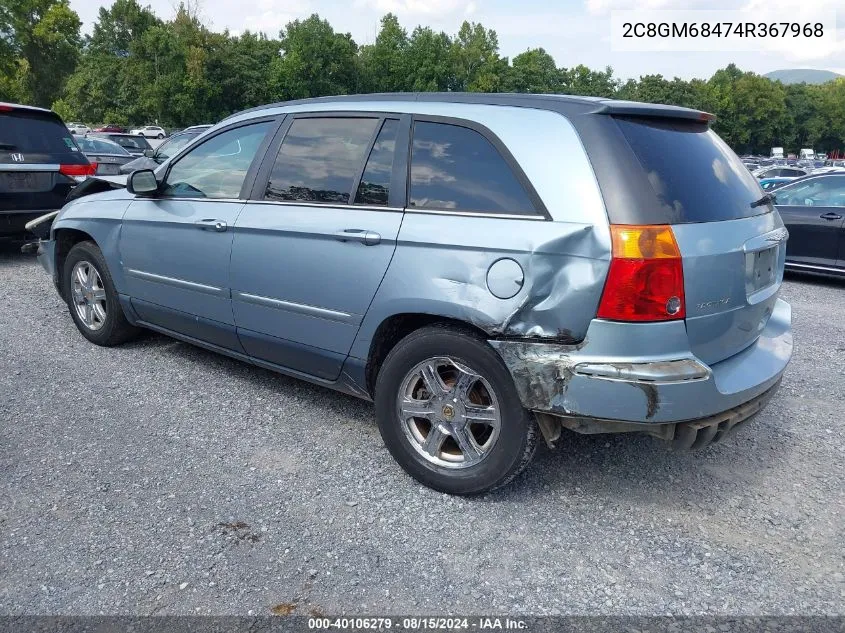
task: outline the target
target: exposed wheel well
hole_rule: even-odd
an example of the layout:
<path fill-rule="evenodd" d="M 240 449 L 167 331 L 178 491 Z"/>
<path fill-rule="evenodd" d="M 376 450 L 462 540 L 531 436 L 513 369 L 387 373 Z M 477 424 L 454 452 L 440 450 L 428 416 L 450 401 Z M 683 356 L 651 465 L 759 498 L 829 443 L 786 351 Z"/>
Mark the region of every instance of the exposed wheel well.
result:
<path fill-rule="evenodd" d="M 96 243 L 93 237 L 83 231 L 72 229 L 57 229 L 55 232 L 55 239 L 56 243 L 55 250 L 55 268 L 57 277 L 61 279 L 62 272 L 66 258 L 72 247 L 78 243 L 85 241 L 91 241 Z M 59 292 L 62 293 L 62 284 L 59 282 Z"/>
<path fill-rule="evenodd" d="M 369 352 L 366 369 L 366 387 L 369 394 L 374 394 L 376 380 L 379 371 L 386 357 L 399 341 L 420 328 L 437 324 L 449 326 L 486 339 L 490 337 L 481 328 L 460 320 L 436 315 L 420 313 L 405 313 L 391 316 L 384 320 L 378 327 L 373 336 Z"/>

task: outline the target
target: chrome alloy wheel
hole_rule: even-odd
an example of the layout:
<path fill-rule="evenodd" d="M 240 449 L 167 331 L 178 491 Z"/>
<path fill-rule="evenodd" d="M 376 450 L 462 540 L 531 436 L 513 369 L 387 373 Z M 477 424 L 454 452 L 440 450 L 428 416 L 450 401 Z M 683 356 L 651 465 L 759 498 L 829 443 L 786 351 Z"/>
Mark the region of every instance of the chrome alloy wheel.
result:
<path fill-rule="evenodd" d="M 427 461 L 442 467 L 457 469 L 475 466 L 488 455 L 498 439 L 501 423 L 499 405 L 489 382 L 469 368 L 447 357 L 435 357 L 420 363 L 411 370 L 402 381 L 397 400 L 397 415 L 406 437 L 417 452 Z"/>
<path fill-rule="evenodd" d="M 93 331 L 101 329 L 105 323 L 107 318 L 106 303 L 106 292 L 100 275 L 94 265 L 84 260 L 76 263 L 71 273 L 71 291 L 73 304 L 77 315 L 87 328 Z"/>

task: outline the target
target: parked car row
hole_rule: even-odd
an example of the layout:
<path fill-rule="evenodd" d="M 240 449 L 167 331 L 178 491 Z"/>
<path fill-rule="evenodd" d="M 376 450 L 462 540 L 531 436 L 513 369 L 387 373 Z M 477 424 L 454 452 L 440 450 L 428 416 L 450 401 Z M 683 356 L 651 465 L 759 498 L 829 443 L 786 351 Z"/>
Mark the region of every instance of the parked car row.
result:
<path fill-rule="evenodd" d="M 828 165 L 831 161 L 825 157 L 811 158 L 803 158 L 791 157 L 787 158 L 779 157 L 764 158 L 747 156 L 742 158 L 742 163 L 752 172 L 766 168 L 773 167 L 795 167 L 809 170 L 819 168 Z"/>
<path fill-rule="evenodd" d="M 93 129 L 84 124 L 71 122 L 66 124 L 69 131 L 73 134 L 79 136 L 84 136 L 92 132 L 107 133 L 129 134 L 133 136 L 141 136 L 147 138 L 163 139 L 168 136 L 166 130 L 160 126 L 150 125 L 128 130 L 126 127 L 114 124 L 106 124 L 97 128 Z"/>

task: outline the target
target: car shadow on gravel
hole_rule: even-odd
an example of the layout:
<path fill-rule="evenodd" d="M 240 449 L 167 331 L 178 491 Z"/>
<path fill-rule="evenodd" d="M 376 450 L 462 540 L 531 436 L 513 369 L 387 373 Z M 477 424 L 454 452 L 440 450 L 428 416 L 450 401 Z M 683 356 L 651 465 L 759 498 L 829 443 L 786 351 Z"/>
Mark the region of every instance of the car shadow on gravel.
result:
<path fill-rule="evenodd" d="M 699 451 L 672 451 L 662 440 L 639 434 L 581 435 L 565 430 L 554 450 L 540 445 L 534 461 L 522 477 L 506 488 L 487 495 L 484 499 L 490 502 L 510 502 L 540 494 L 585 495 L 599 503 L 629 503 L 669 506 L 693 502 L 717 506 L 731 498 L 756 489 L 766 490 L 773 472 L 788 470 L 795 446 L 779 437 L 778 419 L 769 411 L 764 411 L 718 444 Z"/>
<path fill-rule="evenodd" d="M 307 400 L 319 400 L 322 406 L 327 406 L 334 413 L 375 425 L 372 404 L 358 398 L 279 373 L 221 354 L 154 332 L 144 332 L 139 339 L 122 345 L 119 350 L 137 350 L 141 353 L 148 353 L 152 351 L 189 360 L 223 373 L 228 377 L 249 381 L 254 387 L 271 392 L 295 392 Z"/>
<path fill-rule="evenodd" d="M 755 478 L 778 468 L 790 458 L 790 445 L 778 438 L 769 413 L 764 412 L 717 445 L 698 452 L 671 452 L 661 440 L 638 434 L 598 435 L 581 435 L 565 430 L 553 450 L 541 444 L 532 463 L 521 476 L 502 489 L 468 500 L 472 503 L 523 503 L 552 494 L 567 496 L 587 495 L 598 503 L 637 503 L 667 506 L 692 500 L 717 504 L 734 495 L 740 487 L 756 486 Z M 207 366 L 237 380 L 243 380 L 269 395 L 275 392 L 291 392 L 355 423 L 376 426 L 373 405 L 369 402 L 261 368 L 157 334 L 151 334 L 122 348 L 171 355 Z M 380 442 L 377 435 L 364 441 Z M 370 449 L 377 452 L 382 446 L 374 444 Z"/>
<path fill-rule="evenodd" d="M 34 264 L 38 264 L 34 254 L 25 254 L 21 252 L 21 248 L 26 241 L 18 240 L 11 241 L 4 239 L 0 239 L 0 266 L 4 266 L 13 264 L 17 264 L 24 261 L 30 261 Z"/>

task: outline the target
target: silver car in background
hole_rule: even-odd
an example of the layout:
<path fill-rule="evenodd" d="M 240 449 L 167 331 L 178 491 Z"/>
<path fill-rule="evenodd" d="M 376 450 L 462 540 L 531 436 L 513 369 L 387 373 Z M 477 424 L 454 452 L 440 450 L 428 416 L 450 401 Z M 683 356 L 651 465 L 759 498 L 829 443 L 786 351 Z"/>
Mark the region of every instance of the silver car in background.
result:
<path fill-rule="evenodd" d="M 134 160 L 133 156 L 119 144 L 108 139 L 92 136 L 75 136 L 74 138 L 81 151 L 86 155 L 91 164 L 96 166 L 96 176 L 111 176 L 120 174 L 122 166 Z"/>
<path fill-rule="evenodd" d="M 676 107 L 579 97 L 448 93 L 350 96 L 283 103 L 249 110 L 224 120 L 154 171 L 135 171 L 126 187 L 77 198 L 63 209 L 38 252 L 83 336 L 98 345 L 116 345 L 147 328 L 224 354 L 373 401 L 383 440 L 399 464 L 423 484 L 452 494 L 476 494 L 508 483 L 527 465 L 541 436 L 551 445 L 565 428 L 582 433 L 642 432 L 693 450 L 717 441 L 757 412 L 773 397 L 792 354 L 791 307 L 779 298 L 788 235 L 779 215 L 740 160 L 710 128 L 711 115 Z"/>

